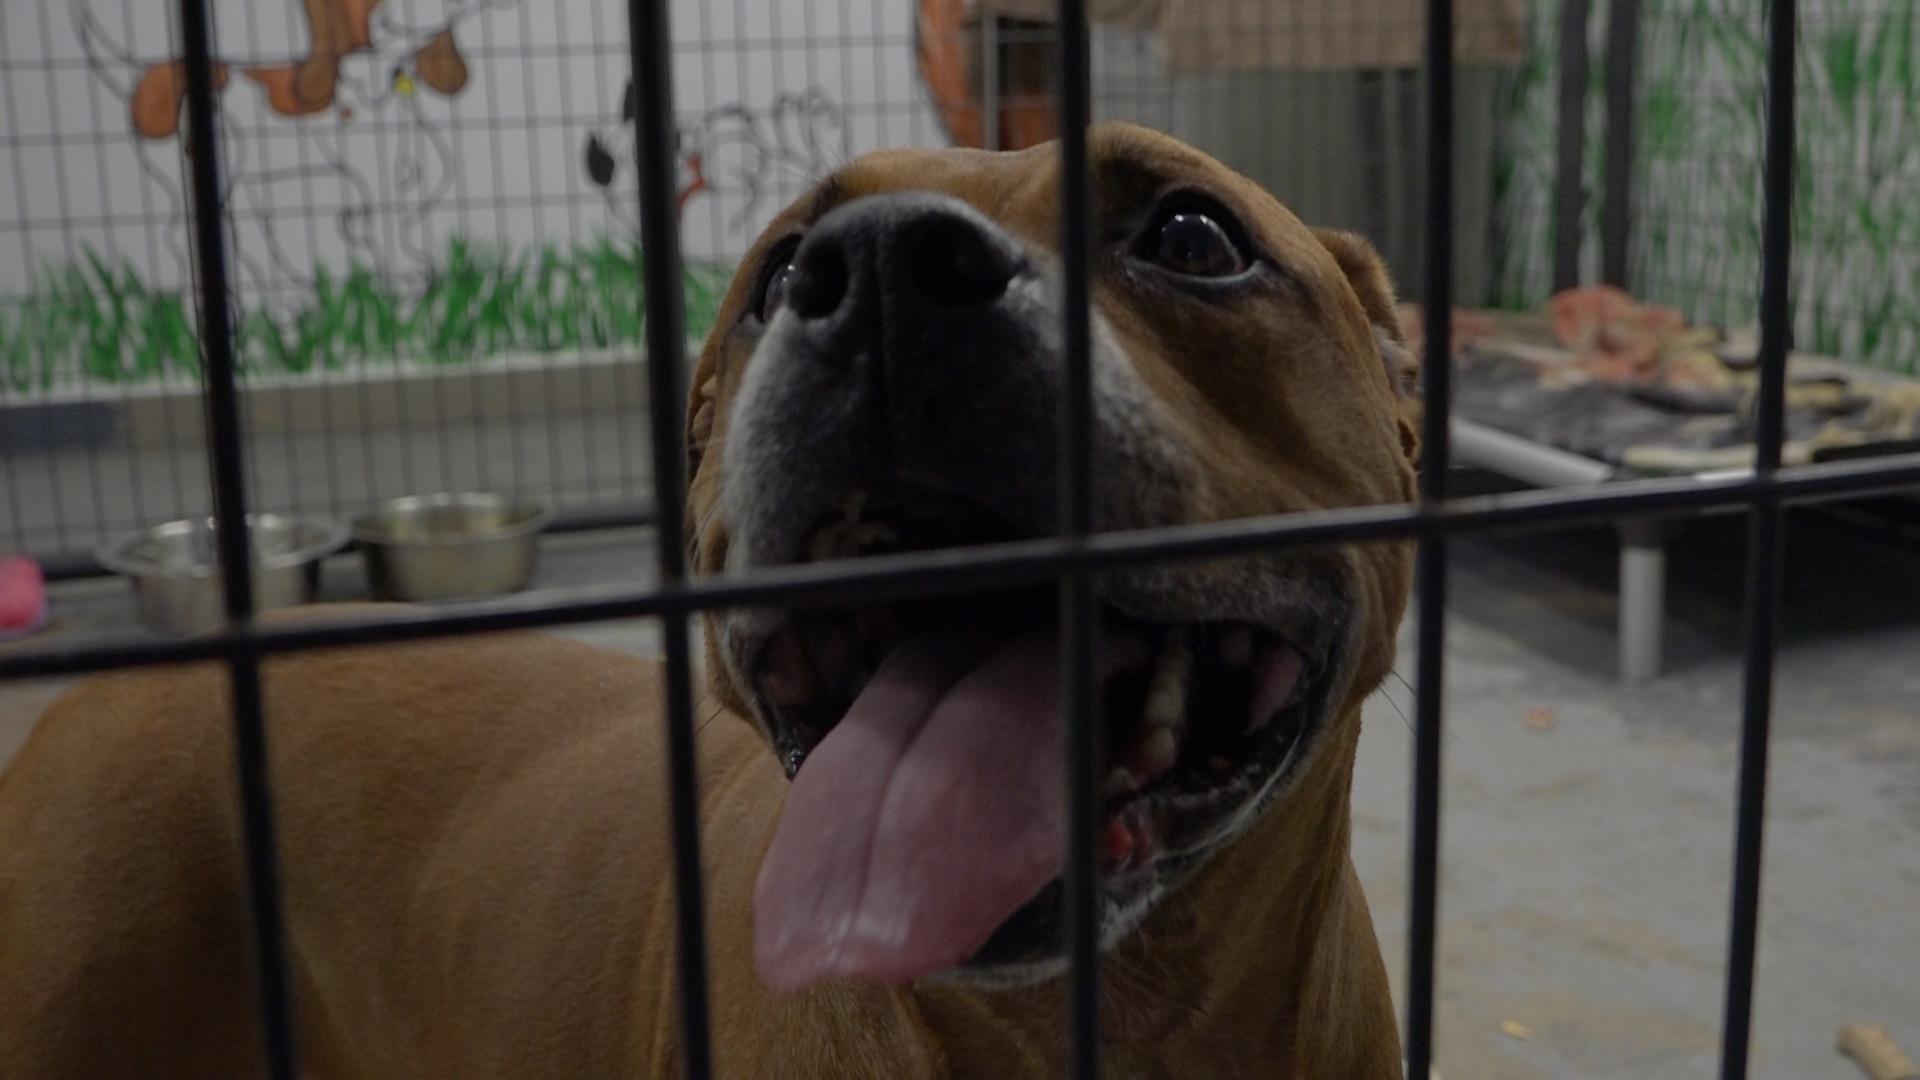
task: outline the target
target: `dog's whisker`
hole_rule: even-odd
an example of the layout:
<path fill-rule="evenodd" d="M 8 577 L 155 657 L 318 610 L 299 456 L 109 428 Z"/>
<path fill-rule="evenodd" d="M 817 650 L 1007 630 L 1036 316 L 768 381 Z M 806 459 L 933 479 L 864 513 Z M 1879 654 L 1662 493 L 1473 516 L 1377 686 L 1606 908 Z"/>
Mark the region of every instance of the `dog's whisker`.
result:
<path fill-rule="evenodd" d="M 1384 701 L 1399 717 L 1410 734 L 1414 731 L 1414 726 L 1410 718 L 1395 698 L 1391 691 L 1383 687 L 1373 693 L 1369 698 Z"/>
<path fill-rule="evenodd" d="M 725 711 L 723 703 L 715 702 L 706 716 L 696 725 L 695 730 L 696 735 L 703 731 L 714 720 Z"/>
<path fill-rule="evenodd" d="M 1410 734 L 1414 731 L 1414 726 L 1408 715 L 1395 698 L 1389 687 L 1383 686 L 1376 690 L 1374 695 L 1384 700 L 1399 716 Z M 1387 674 L 1400 684 L 1410 697 L 1416 696 L 1412 684 L 1394 668 L 1389 668 Z"/>
<path fill-rule="evenodd" d="M 1395 668 L 1389 668 L 1387 674 L 1400 683 L 1401 686 L 1410 694 L 1415 693 L 1414 688 L 1411 683 L 1407 680 Z"/>
<path fill-rule="evenodd" d="M 1396 699 L 1391 689 L 1383 685 L 1374 692 L 1368 699 L 1376 698 L 1386 702 L 1400 718 L 1410 734 L 1415 733 L 1415 726 L 1412 720 Z M 1387 673 L 1404 688 L 1410 697 L 1418 697 L 1413 685 L 1395 669 L 1390 668 Z M 1442 725 L 1442 737 L 1450 745 L 1458 745 L 1462 738 L 1456 731 Z"/>

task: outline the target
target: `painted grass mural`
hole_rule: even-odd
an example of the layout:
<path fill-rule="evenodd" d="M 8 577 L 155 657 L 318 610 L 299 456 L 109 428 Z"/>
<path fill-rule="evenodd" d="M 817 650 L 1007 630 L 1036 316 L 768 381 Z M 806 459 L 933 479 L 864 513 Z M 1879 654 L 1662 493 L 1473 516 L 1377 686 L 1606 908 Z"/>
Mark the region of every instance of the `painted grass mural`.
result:
<path fill-rule="evenodd" d="M 1802 0 L 1794 282 L 1797 347 L 1920 375 L 1920 0 Z M 496 356 L 638 345 L 641 331 L 640 254 L 627 239 L 502 252 L 497 238 L 452 240 L 403 284 L 360 262 L 314 270 L 312 289 L 283 304 L 239 313 L 241 362 L 246 373 L 294 376 L 350 370 L 359 364 L 482 364 Z M 1680 307 L 1692 320 L 1738 328 L 1754 321 L 1759 248 L 1759 185 L 1765 46 L 1760 0 L 1642 0 L 1631 288 L 1646 299 Z M 98 384 L 127 386 L 195 375 L 198 349 L 190 306 L 180 291 L 156 288 L 125 263 L 89 254 L 72 263 L 41 266 L 26 297 L 0 299 L 0 387 L 21 396 Z M 1557 1 L 1543 0 L 1533 10 L 1530 55 L 1504 85 L 1495 167 L 1491 302 L 1510 309 L 1537 306 L 1550 288 Z M 1605 0 L 1596 0 L 1591 27 L 1584 246 L 1590 279 L 1598 264 Z M 686 274 L 689 333 L 704 334 L 728 274 L 725 266 L 695 265 Z"/>
<path fill-rule="evenodd" d="M 284 310 L 242 307 L 236 334 L 240 369 L 246 375 L 292 375 L 352 370 L 365 365 L 468 365 L 512 355 L 564 353 L 640 345 L 644 319 L 641 256 L 635 245 L 613 240 L 509 254 L 456 238 L 425 283 L 394 284 L 362 264 L 340 272 L 317 266 L 313 291 Z M 0 304 L 0 374 L 9 392 L 27 394 L 83 384 L 128 385 L 197 377 L 200 348 L 189 297 L 179 292 L 150 290 L 135 270 L 88 253 L 81 263 L 45 268 L 31 298 Z M 732 274 L 730 266 L 689 263 L 683 278 L 689 337 L 705 336 Z"/>
<path fill-rule="evenodd" d="M 1793 284 L 1795 347 L 1903 372 L 1920 373 L 1920 0 L 1805 0 L 1801 6 Z M 1636 121 L 1635 195 L 1630 287 L 1645 298 L 1678 307 L 1694 320 L 1737 328 L 1755 320 L 1759 257 L 1759 163 L 1763 129 L 1765 40 L 1761 6 L 1749 0 L 1643 0 Z M 1533 57 L 1507 87 L 1507 116 L 1496 184 L 1498 228 L 1495 301 L 1520 308 L 1541 302 L 1550 283 L 1556 4 L 1547 2 L 1535 10 Z M 1584 243 L 1590 266 L 1597 251 L 1604 2 L 1594 16 L 1594 80 L 1589 90 L 1587 213 Z"/>

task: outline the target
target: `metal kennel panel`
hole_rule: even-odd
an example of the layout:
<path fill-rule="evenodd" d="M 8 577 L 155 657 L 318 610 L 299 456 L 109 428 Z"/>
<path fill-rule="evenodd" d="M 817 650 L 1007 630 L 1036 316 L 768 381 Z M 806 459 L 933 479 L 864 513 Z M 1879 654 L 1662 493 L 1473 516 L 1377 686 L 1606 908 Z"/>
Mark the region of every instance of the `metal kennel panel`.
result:
<path fill-rule="evenodd" d="M 477 490 L 547 504 L 561 530 L 652 524 L 633 89 L 624 4 L 585 0 L 385 0 L 338 59 L 317 58 L 313 21 L 339 5 L 211 0 L 234 349 L 251 501 L 256 511 L 344 520 L 395 497 Z M 205 457 L 185 109 L 173 109 L 173 75 L 184 41 L 177 3 L 68 0 L 0 7 L 0 550 L 31 556 L 55 580 L 108 573 L 94 552 L 130 531 L 214 512 Z M 940 138 L 912 62 L 912 9 L 880 0 L 676 2 L 676 160 L 686 333 L 702 339 L 733 268 L 766 218 L 820 175 L 861 150 Z M 307 89 L 280 81 L 297 69 L 315 75 Z"/>
<path fill-rule="evenodd" d="M 680 1015 L 688 1076 L 711 1074 L 691 722 L 691 662 L 684 629 L 696 613 L 732 606 L 798 605 L 1050 581 L 1060 585 L 1072 830 L 1066 870 L 1072 952 L 1071 1071 L 1090 1078 L 1098 1069 L 1098 954 L 1093 915 L 1098 875 L 1094 852 L 1091 575 L 1149 561 L 1187 560 L 1310 544 L 1416 539 L 1419 603 L 1406 1041 L 1409 1074 L 1424 1077 L 1431 1062 L 1447 542 L 1454 534 L 1596 521 L 1682 510 L 1746 507 L 1751 516 L 1742 738 L 1721 1075 L 1745 1076 L 1753 977 L 1776 619 L 1779 603 L 1781 510 L 1789 502 L 1859 495 L 1920 485 L 1920 455 L 1781 469 L 1793 122 L 1794 0 L 1774 0 L 1769 8 L 1759 411 L 1756 467 L 1736 474 L 1455 499 L 1447 494 L 1449 397 L 1448 320 L 1432 318 L 1426 345 L 1423 467 L 1419 502 L 1108 534 L 1091 534 L 1089 497 L 1087 55 L 1084 2 L 1061 0 L 1059 55 L 1063 163 L 1061 248 L 1066 284 L 1067 394 L 1061 420 L 1060 534 L 1056 538 L 780 568 L 691 581 L 677 542 L 684 514 L 680 305 L 672 180 L 667 17 L 661 0 L 630 0 L 631 64 L 652 105 L 635 116 L 646 263 L 654 468 L 661 529 L 660 584 L 653 588 L 605 587 L 469 603 L 372 622 L 348 619 L 262 627 L 252 621 L 245 511 L 245 451 L 239 420 L 208 35 L 207 0 L 181 0 L 191 120 L 196 225 L 206 377 L 205 398 L 228 625 L 210 636 L 173 641 L 109 640 L 16 651 L 0 657 L 0 678 L 22 678 L 215 658 L 230 664 L 258 1005 L 271 1076 L 296 1076 L 259 682 L 261 657 L 315 648 L 642 616 L 665 621 L 671 813 L 678 920 Z M 1430 159 L 1426 195 L 1425 296 L 1444 310 L 1450 294 L 1451 0 L 1429 0 L 1426 45 Z"/>
<path fill-rule="evenodd" d="M 624 336 L 639 323 L 639 274 L 618 272 L 636 245 L 622 228 L 604 228 L 600 189 L 560 190 L 550 174 L 582 170 L 558 141 L 599 119 L 574 80 L 501 100 L 501 83 L 531 84 L 561 62 L 585 74 L 628 70 L 624 40 L 590 32 L 580 3 L 550 9 L 558 45 L 527 45 L 528 5 L 497 3 L 494 17 L 469 19 L 459 43 L 475 72 L 462 97 L 418 86 L 398 67 L 385 88 L 369 47 L 335 69 L 328 98 L 291 101 L 239 88 L 265 84 L 312 43 L 307 19 L 273 5 L 214 2 L 210 15 L 229 245 L 227 263 L 249 487 L 256 510 L 344 517 L 390 496 L 473 489 L 539 498 L 575 527 L 650 520 L 643 450 L 642 373 Z M 7 178 L 0 228 L 0 547 L 35 556 L 52 578 L 102 573 L 95 545 L 125 531 L 215 510 L 201 459 L 210 446 L 200 414 L 191 163 L 180 138 L 192 116 L 157 110 L 156 80 L 185 49 L 178 6 L 75 0 L 0 12 L 0 152 Z M 632 295 L 631 317 L 608 325 L 621 293 Z M 495 33 L 518 26 L 517 49 L 498 46 Z M 690 289 L 715 271 L 689 264 Z"/>

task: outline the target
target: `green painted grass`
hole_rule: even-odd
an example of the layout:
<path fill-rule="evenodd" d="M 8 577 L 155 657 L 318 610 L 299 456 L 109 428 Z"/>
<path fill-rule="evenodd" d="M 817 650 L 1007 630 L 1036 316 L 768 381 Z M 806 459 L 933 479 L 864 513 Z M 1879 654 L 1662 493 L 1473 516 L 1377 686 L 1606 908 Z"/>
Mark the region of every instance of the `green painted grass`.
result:
<path fill-rule="evenodd" d="M 504 354 L 550 354 L 640 345 L 644 322 L 642 258 L 634 245 L 606 239 L 570 247 L 507 254 L 456 238 L 424 287 L 398 288 L 364 265 L 340 272 L 318 267 L 312 293 L 287 309 L 242 308 L 237 317 L 237 362 L 242 375 L 291 375 L 346 370 L 370 362 L 397 365 L 473 365 Z M 199 340 L 188 294 L 150 289 L 131 266 L 113 266 L 89 251 L 80 263 L 44 269 L 32 297 L 0 306 L 0 374 L 10 391 L 24 393 L 80 383 L 127 385 L 198 375 Z M 704 337 L 732 276 L 732 267 L 689 263 L 683 275 L 688 336 Z"/>
<path fill-rule="evenodd" d="M 1920 0 L 1807 0 L 1801 5 L 1792 287 L 1796 346 L 1896 371 L 1920 371 Z M 1694 321 L 1737 327 L 1757 318 L 1765 46 L 1762 8 L 1744 0 L 1650 0 L 1643 7 L 1638 73 L 1630 287 L 1648 300 L 1678 306 Z M 1509 79 L 1496 192 L 1495 301 L 1522 309 L 1543 302 L 1550 283 L 1557 2 L 1546 0 L 1534 9 L 1530 58 Z M 1590 266 L 1597 250 L 1603 95 L 1597 84 L 1589 93 L 1584 244 Z M 1601 72 L 1603 57 L 1596 29 L 1593 67 Z"/>

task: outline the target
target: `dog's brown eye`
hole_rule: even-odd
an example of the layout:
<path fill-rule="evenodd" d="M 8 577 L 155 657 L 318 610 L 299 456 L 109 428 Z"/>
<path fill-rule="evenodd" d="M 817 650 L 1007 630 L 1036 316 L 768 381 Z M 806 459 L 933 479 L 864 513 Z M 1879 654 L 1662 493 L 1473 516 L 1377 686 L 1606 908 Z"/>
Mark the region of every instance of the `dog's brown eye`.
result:
<path fill-rule="evenodd" d="M 1213 218 L 1197 210 L 1172 213 L 1165 218 L 1148 247 L 1151 260 L 1169 270 L 1189 276 L 1214 278 L 1231 276 L 1246 270 L 1247 261 L 1227 231 Z"/>
<path fill-rule="evenodd" d="M 760 265 L 756 298 L 751 311 L 763 323 L 770 322 L 785 301 L 787 290 L 796 270 L 794 259 L 801 237 L 797 235 L 790 235 L 775 242 Z"/>
<path fill-rule="evenodd" d="M 770 321 L 780 305 L 784 302 L 787 286 L 795 271 L 795 265 L 791 262 L 785 262 L 775 268 L 768 276 L 763 289 L 758 309 L 763 321 Z"/>

